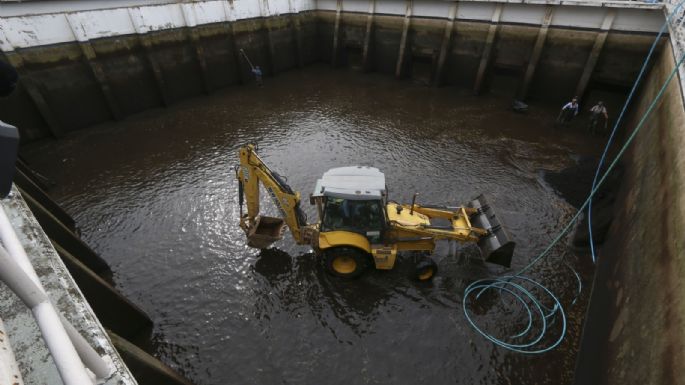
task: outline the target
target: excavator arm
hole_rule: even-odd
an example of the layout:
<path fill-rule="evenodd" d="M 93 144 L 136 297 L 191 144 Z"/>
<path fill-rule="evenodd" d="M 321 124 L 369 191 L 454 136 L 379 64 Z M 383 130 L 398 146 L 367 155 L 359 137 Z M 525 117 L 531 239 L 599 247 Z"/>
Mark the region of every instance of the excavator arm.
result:
<path fill-rule="evenodd" d="M 307 227 L 307 217 L 300 207 L 300 192 L 294 192 L 281 176 L 269 169 L 256 153 L 256 146 L 251 144 L 240 148 L 239 155 L 240 164 L 235 168 L 239 187 L 240 227 L 247 233 L 249 247 L 266 248 L 274 242 L 282 238 L 285 224 L 289 228 L 293 237 L 298 244 L 307 243 L 302 230 Z M 260 215 L 260 184 L 264 187 L 273 200 L 280 213 L 281 218 L 268 217 Z M 247 206 L 247 213 L 242 212 L 244 202 Z"/>

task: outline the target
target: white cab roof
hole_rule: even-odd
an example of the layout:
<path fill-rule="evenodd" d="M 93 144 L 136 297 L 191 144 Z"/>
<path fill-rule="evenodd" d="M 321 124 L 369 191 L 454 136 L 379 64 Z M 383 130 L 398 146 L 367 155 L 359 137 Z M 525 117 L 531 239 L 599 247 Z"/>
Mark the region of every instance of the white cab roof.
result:
<path fill-rule="evenodd" d="M 364 200 L 381 199 L 385 192 L 385 175 L 376 168 L 361 166 L 352 166 L 348 167 L 333 168 L 323 174 L 322 178 L 318 179 L 313 194 L 314 197 L 327 196 L 356 200 Z"/>

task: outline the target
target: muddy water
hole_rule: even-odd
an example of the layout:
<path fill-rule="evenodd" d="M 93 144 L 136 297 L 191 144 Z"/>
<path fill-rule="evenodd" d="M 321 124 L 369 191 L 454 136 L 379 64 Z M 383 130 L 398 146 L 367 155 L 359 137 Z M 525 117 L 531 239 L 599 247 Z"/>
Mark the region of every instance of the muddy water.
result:
<path fill-rule="evenodd" d="M 153 352 L 198 384 L 559 384 L 570 383 L 587 292 L 570 311 L 570 333 L 560 348 L 543 356 L 523 356 L 493 346 L 468 326 L 460 308 L 463 289 L 473 279 L 498 274 L 505 270 L 458 258 L 442 258 L 439 276 L 430 284 L 419 285 L 408 278 L 409 264 L 402 261 L 393 272 L 373 271 L 356 281 L 344 281 L 328 276 L 308 248 L 295 245 L 289 237 L 265 253 L 248 249 L 237 225 L 237 187 L 231 174 L 239 145 L 258 142 L 261 156 L 306 198 L 320 175 L 329 168 L 344 165 L 373 165 L 385 171 L 391 199 L 407 201 L 419 190 L 421 202 L 459 204 L 483 191 L 489 194 L 518 245 L 513 268 L 522 266 L 543 248 L 574 210 L 544 179 L 544 170 L 558 170 L 573 164 L 574 157 L 596 154 L 601 143 L 577 128 L 556 129 L 552 126 L 557 106 L 533 108 L 527 116 L 509 112 L 507 99 L 461 95 L 453 88 L 428 88 L 378 75 L 362 75 L 316 67 L 268 79 L 264 88 L 241 87 L 74 134 L 62 141 L 30 145 L 23 153 L 34 168 L 58 183 L 51 193 L 77 220 L 85 239 L 110 263 L 120 290 L 149 313 L 155 322 Z M 556 291 L 567 305 L 575 293 L 574 277 L 558 263 L 559 250 L 530 274 Z M 505 333 L 523 321 L 521 312 L 495 312 L 489 313 L 487 327 Z M 586 264 L 571 256 L 572 263 L 588 276 Z M 310 219 L 316 214 L 306 205 Z"/>

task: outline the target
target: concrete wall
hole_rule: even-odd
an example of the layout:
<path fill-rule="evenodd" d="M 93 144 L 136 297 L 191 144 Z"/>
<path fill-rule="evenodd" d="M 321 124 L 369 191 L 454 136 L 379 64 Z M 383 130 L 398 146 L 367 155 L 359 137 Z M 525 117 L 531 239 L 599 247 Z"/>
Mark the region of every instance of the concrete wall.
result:
<path fill-rule="evenodd" d="M 513 3 L 485 0 L 450 2 L 435 0 L 262 0 L 206 1 L 130 0 L 111 2 L 87 1 L 38 1 L 3 4 L 0 13 L 0 45 L 5 59 L 19 68 L 22 81 L 16 94 L 0 102 L 0 118 L 21 127 L 24 142 L 52 136 L 56 137 L 106 120 L 115 119 L 250 80 L 250 70 L 238 52 L 242 49 L 270 75 L 318 61 L 370 71 L 377 71 L 438 85 L 445 84 L 471 88 L 476 92 L 492 91 L 523 99 L 559 102 L 597 87 L 622 89 L 630 85 L 651 42 L 664 20 L 661 5 L 636 2 L 571 1 L 542 3 L 532 0 Z"/>
<path fill-rule="evenodd" d="M 685 384 L 685 285 L 683 279 L 685 275 L 685 151 L 685 112 L 680 81 L 676 76 L 670 84 L 664 97 L 641 130 L 624 161 L 624 176 L 608 243 L 602 248 L 598 265 L 579 358 L 575 384 Z M 633 107 L 626 129 L 632 130 L 674 67 L 674 56 L 670 45 L 662 51 L 645 82 Z"/>
<path fill-rule="evenodd" d="M 627 88 L 638 73 L 641 60 L 664 21 L 663 13 L 658 7 L 635 3 L 637 8 L 628 8 L 631 4 L 614 4 L 589 2 L 566 5 L 480 1 L 449 2 L 390 0 L 317 0 L 317 11 L 322 58 L 338 65 L 349 65 L 439 84 L 451 84 L 474 88 L 477 93 L 486 90 L 500 91 L 524 99 L 555 98 L 561 100 L 586 92 L 588 86 Z M 364 53 L 367 49 L 369 53 L 365 60 Z"/>
<path fill-rule="evenodd" d="M 118 119 L 143 110 L 168 105 L 180 100 L 246 81 L 251 75 L 249 66 L 240 55 L 241 48 L 268 75 L 318 60 L 316 45 L 316 24 L 312 13 L 313 3 L 307 0 L 275 1 L 237 1 L 205 1 L 184 3 L 160 1 L 148 6 L 149 1 L 102 2 L 98 1 L 17 3 L 3 6 L 0 12 L 0 45 L 4 58 L 19 69 L 22 80 L 17 92 L 9 98 L 0 101 L 0 117 L 21 127 L 23 141 L 29 141 L 48 136 L 59 137 L 70 131 L 79 129 L 110 119 Z M 111 8 L 102 8 L 105 3 Z"/>

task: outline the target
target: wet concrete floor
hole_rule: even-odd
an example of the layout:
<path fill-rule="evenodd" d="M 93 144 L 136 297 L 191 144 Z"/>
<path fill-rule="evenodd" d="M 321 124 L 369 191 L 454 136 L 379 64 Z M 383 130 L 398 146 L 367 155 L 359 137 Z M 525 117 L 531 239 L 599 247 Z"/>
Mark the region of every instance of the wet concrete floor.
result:
<path fill-rule="evenodd" d="M 559 106 L 533 106 L 526 116 L 509 111 L 510 99 L 493 96 L 475 97 L 452 88 L 430 88 L 376 74 L 359 74 L 318 66 L 266 79 L 265 87 L 235 87 L 209 96 L 74 133 L 63 140 L 31 144 L 22 150 L 32 166 L 58 184 L 49 192 L 75 217 L 87 242 L 110 263 L 119 289 L 151 315 L 155 323 L 152 346 L 156 355 L 199 384 L 570 384 L 588 290 L 569 311 L 569 335 L 557 350 L 541 356 L 518 355 L 496 347 L 469 327 L 461 311 L 462 290 L 474 279 L 498 274 L 505 270 L 458 258 L 442 258 L 439 275 L 431 284 L 418 284 L 407 277 L 411 267 L 406 261 L 392 271 L 373 271 L 356 281 L 343 281 L 326 274 L 314 255 L 288 238 L 277 244 L 277 249 L 261 252 L 247 248 L 238 224 L 237 187 L 232 173 L 238 147 L 249 142 L 259 143 L 261 156 L 307 198 L 317 178 L 329 168 L 346 165 L 373 165 L 385 172 L 392 200 L 408 201 L 419 190 L 421 202 L 458 204 L 482 192 L 489 193 L 518 245 L 512 268 L 522 267 L 545 246 L 574 210 L 544 179 L 544 170 L 560 170 L 574 164 L 574 157 L 597 154 L 603 141 L 588 134 L 578 126 L 561 129 L 552 126 Z M 560 249 L 530 274 L 551 288 L 568 304 L 575 295 L 575 278 L 559 262 Z M 523 313 L 495 311 L 489 313 L 488 328 L 505 333 L 523 322 Z M 587 288 L 590 269 L 587 261 L 571 255 L 570 262 L 581 271 Z M 309 217 L 315 219 L 315 210 L 305 203 Z"/>

